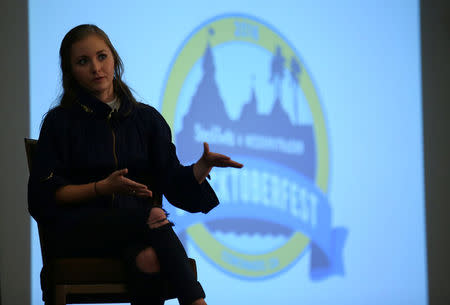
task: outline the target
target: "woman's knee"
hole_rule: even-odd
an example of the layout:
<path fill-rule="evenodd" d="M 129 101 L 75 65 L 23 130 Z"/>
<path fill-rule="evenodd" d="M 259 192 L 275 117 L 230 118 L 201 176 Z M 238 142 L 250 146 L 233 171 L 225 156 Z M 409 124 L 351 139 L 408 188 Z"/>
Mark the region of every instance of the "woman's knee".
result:
<path fill-rule="evenodd" d="M 148 219 L 147 223 L 151 229 L 157 228 L 166 224 L 170 223 L 167 218 L 167 214 L 166 213 L 162 208 L 156 207 L 151 209 Z"/>
<path fill-rule="evenodd" d="M 148 273 L 155 273 L 160 271 L 160 265 L 156 253 L 153 248 L 149 247 L 141 251 L 136 257 L 136 265 L 141 272 Z"/>

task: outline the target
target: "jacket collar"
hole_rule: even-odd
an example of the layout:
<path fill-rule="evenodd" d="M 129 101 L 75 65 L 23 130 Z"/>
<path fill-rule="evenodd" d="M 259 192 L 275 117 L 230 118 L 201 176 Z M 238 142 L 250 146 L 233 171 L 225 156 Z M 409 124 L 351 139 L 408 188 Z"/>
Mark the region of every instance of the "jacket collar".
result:
<path fill-rule="evenodd" d="M 110 119 L 113 111 L 108 105 L 97 98 L 88 92 L 82 89 L 78 89 L 78 97 L 77 101 L 82 111 L 98 118 L 103 118 Z M 130 115 L 133 109 L 133 104 L 127 97 L 123 96 L 119 96 L 120 102 L 120 107 L 118 111 L 114 115 L 114 119 L 120 120 L 124 119 Z"/>

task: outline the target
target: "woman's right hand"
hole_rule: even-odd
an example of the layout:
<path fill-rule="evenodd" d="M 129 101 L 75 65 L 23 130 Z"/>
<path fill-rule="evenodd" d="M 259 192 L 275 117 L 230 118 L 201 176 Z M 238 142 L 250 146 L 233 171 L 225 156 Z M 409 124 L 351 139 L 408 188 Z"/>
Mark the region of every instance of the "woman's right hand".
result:
<path fill-rule="evenodd" d="M 152 191 L 147 188 L 147 186 L 136 182 L 124 176 L 129 172 L 127 168 L 119 170 L 115 171 L 106 178 L 96 183 L 96 190 L 99 195 L 111 195 L 114 193 L 118 193 L 136 196 L 145 198 L 148 197 L 152 197 Z"/>

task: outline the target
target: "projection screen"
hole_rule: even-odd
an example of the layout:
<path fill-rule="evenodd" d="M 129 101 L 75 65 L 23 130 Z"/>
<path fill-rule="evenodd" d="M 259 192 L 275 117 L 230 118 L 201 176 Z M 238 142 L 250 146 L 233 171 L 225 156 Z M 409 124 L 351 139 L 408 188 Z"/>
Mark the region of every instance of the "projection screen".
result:
<path fill-rule="evenodd" d="M 45 1 L 29 0 L 31 136 L 37 138 L 45 112 L 57 105 L 61 89 L 58 52 L 62 38 L 74 26 L 85 23 L 95 23 L 108 34 L 124 63 L 126 83 L 132 88 L 137 99 L 158 109 L 171 127 L 179 158 L 185 165 L 195 162 L 202 154 L 202 142 L 209 142 L 211 150 L 229 155 L 245 165 L 242 170 L 214 168 L 210 182 L 222 204 L 206 215 L 188 213 L 164 203 L 189 256 L 196 259 L 199 278 L 206 292 L 208 304 L 427 304 L 427 281 L 421 91 L 419 1 L 384 1 L 216 1 Z M 42 265 L 36 222 L 32 222 L 32 305 L 42 304 L 39 277 Z M 175 299 L 165 304 L 178 304 Z"/>

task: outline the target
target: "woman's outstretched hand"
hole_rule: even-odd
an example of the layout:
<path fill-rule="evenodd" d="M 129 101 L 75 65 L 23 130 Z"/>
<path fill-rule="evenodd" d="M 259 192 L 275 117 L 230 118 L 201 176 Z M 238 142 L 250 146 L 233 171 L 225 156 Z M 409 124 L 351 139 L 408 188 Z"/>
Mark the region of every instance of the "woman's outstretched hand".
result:
<path fill-rule="evenodd" d="M 237 162 L 232 160 L 228 156 L 212 152 L 209 151 L 209 147 L 208 143 L 204 142 L 203 144 L 204 148 L 203 154 L 199 160 L 195 163 L 193 167 L 194 175 L 199 184 L 203 182 L 209 174 L 213 167 L 225 167 L 242 168 L 243 164 Z"/>
<path fill-rule="evenodd" d="M 136 182 L 124 176 L 128 173 L 128 169 L 123 169 L 115 171 L 103 180 L 97 182 L 96 186 L 97 192 L 101 195 L 110 195 L 114 193 L 118 193 L 131 195 L 139 197 L 152 197 L 152 191 L 147 188 L 147 186 Z"/>

